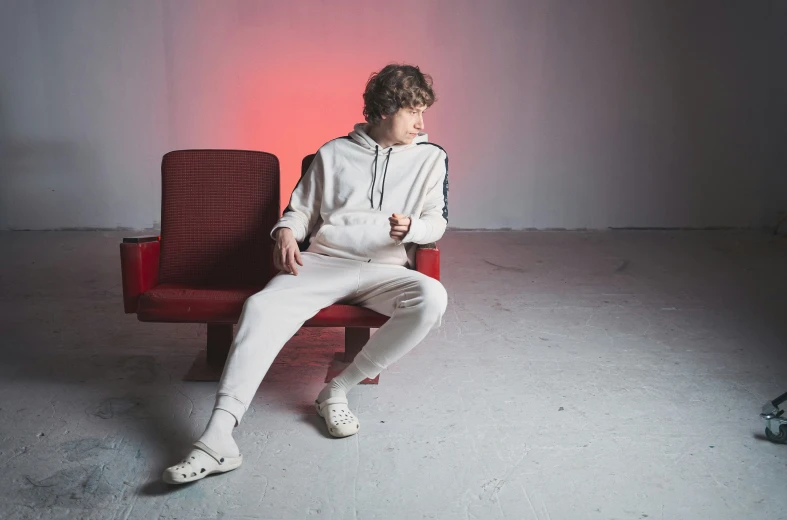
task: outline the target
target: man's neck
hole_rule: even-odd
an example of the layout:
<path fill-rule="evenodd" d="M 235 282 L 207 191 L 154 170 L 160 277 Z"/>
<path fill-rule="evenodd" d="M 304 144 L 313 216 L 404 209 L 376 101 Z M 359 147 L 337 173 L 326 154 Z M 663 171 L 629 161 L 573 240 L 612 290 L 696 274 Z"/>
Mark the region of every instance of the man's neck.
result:
<path fill-rule="evenodd" d="M 387 148 L 395 144 L 394 142 L 388 139 L 387 140 L 383 134 L 384 132 L 380 125 L 372 126 L 370 125 L 367 129 L 367 135 L 373 139 L 381 148 Z"/>

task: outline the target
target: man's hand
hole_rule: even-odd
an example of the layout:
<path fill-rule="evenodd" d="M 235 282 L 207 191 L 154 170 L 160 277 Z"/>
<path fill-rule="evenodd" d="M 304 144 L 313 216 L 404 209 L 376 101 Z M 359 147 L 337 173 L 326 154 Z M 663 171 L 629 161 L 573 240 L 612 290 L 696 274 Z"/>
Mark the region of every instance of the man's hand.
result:
<path fill-rule="evenodd" d="M 389 219 L 391 230 L 389 234 L 394 240 L 401 241 L 406 236 L 409 231 L 411 223 L 411 219 L 405 215 L 399 214 L 393 214 Z"/>
<path fill-rule="evenodd" d="M 299 248 L 291 229 L 287 228 L 279 228 L 276 233 L 276 243 L 273 254 L 273 261 L 276 269 L 298 276 L 297 265 L 303 266 Z"/>

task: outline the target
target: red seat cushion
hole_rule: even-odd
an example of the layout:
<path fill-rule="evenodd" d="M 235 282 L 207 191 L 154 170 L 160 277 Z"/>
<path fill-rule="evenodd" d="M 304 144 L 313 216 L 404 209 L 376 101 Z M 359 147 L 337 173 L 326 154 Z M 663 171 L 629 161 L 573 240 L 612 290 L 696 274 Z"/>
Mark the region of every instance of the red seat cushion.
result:
<path fill-rule="evenodd" d="M 361 327 L 380 328 L 388 319 L 388 317 L 366 308 L 351 305 L 335 304 L 322 310 L 312 318 L 306 321 L 304 326 L 311 327 Z"/>
<path fill-rule="evenodd" d="M 190 285 L 169 283 L 159 285 L 141 295 L 138 304 L 137 313 L 139 321 L 156 322 L 206 323 L 237 323 L 245 301 L 252 295 L 262 290 L 262 286 L 242 287 L 225 287 L 207 288 Z M 336 304 L 324 309 L 306 322 L 303 326 L 322 327 L 369 327 L 380 328 L 389 318 L 363 307 Z"/>
<path fill-rule="evenodd" d="M 263 288 L 252 286 L 233 288 L 208 288 L 182 284 L 167 283 L 159 285 L 139 296 L 137 312 L 139 321 L 199 323 L 234 323 L 238 321 L 245 300 L 252 295 L 259 291 Z"/>

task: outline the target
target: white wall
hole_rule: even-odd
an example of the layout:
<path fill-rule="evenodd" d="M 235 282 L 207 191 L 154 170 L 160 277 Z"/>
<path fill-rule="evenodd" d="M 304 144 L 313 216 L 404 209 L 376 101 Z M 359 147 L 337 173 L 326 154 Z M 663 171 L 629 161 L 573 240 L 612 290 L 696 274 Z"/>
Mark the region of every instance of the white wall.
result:
<path fill-rule="evenodd" d="M 362 119 L 360 94 L 368 73 L 391 61 L 414 62 L 433 75 L 440 100 L 428 114 L 427 132 L 450 153 L 451 226 L 462 228 L 555 228 L 755 226 L 771 223 L 787 206 L 787 153 L 781 143 L 787 135 L 787 2 L 552 0 L 531 1 L 401 0 L 397 2 L 225 0 L 68 1 L 0 0 L 0 229 L 152 227 L 158 223 L 160 207 L 160 157 L 169 150 L 200 147 L 259 149 L 277 154 L 283 162 L 283 202 L 296 182 L 299 159 Z"/>

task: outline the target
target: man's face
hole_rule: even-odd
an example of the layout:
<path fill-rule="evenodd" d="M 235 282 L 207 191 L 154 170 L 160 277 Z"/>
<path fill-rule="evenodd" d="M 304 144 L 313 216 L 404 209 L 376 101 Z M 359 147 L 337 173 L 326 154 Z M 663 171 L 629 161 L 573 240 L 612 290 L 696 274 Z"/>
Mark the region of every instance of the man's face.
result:
<path fill-rule="evenodd" d="M 420 106 L 400 108 L 394 115 L 385 117 L 381 123 L 389 140 L 396 144 L 411 144 L 419 132 L 424 132 L 424 113 L 428 107 Z"/>

